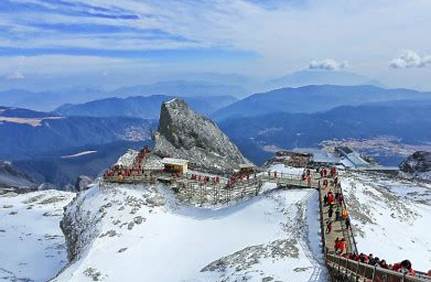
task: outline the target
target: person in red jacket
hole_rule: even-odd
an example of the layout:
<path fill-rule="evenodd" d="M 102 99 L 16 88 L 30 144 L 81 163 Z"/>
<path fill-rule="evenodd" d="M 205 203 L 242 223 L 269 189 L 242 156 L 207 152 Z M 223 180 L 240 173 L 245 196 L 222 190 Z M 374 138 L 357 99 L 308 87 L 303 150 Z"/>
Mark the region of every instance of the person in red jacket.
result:
<path fill-rule="evenodd" d="M 337 252 L 338 254 L 342 254 L 346 251 L 347 247 L 346 241 L 343 237 L 339 242 L 338 249 L 337 247 Z"/>
<path fill-rule="evenodd" d="M 399 272 L 413 276 L 417 275 L 416 274 L 412 267 L 411 262 L 408 260 L 403 260 L 402 262 L 394 264 L 392 270 L 394 271 Z"/>
<path fill-rule="evenodd" d="M 328 205 L 332 205 L 334 202 L 334 198 L 335 200 L 333 193 L 331 192 L 329 192 L 327 198 Z"/>
<path fill-rule="evenodd" d="M 334 249 L 336 253 L 337 253 L 339 246 L 340 239 L 337 237 L 335 240 L 334 245 Z"/>

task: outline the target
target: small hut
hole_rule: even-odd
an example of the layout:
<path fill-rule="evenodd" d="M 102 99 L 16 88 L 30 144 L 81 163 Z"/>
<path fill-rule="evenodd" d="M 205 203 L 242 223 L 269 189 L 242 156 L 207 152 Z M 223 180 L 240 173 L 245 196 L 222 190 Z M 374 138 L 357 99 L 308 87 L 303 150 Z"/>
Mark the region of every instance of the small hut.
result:
<path fill-rule="evenodd" d="M 239 173 L 244 174 L 250 174 L 255 172 L 256 168 L 253 164 L 240 164 L 239 167 Z"/>
<path fill-rule="evenodd" d="M 183 174 L 187 173 L 188 169 L 188 165 L 189 161 L 188 160 L 172 158 L 164 158 L 162 159 L 162 163 L 164 166 L 164 171 L 172 173 L 178 173 Z"/>

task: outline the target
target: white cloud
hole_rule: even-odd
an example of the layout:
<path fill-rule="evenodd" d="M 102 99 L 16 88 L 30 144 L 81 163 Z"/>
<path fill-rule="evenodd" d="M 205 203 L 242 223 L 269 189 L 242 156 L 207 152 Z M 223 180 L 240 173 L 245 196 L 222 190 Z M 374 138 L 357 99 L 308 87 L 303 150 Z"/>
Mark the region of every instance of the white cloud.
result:
<path fill-rule="evenodd" d="M 19 71 L 15 71 L 11 73 L 6 75 L 5 78 L 8 80 L 20 80 L 25 78 L 25 76 Z"/>
<path fill-rule="evenodd" d="M 411 50 L 407 50 L 403 52 L 401 56 L 392 60 L 389 65 L 392 68 L 420 68 L 428 66 L 426 65 L 431 65 L 431 55 L 426 55 L 422 56 L 417 53 Z"/>
<path fill-rule="evenodd" d="M 339 62 L 333 59 L 326 59 L 322 60 L 314 60 L 309 63 L 308 68 L 311 69 L 316 69 L 333 71 L 340 70 L 345 68 L 348 67 L 348 62 L 346 61 Z"/>
<path fill-rule="evenodd" d="M 253 52 L 259 57 L 246 68 L 240 63 L 235 64 L 235 58 L 216 66 L 222 72 L 237 72 L 261 76 L 276 76 L 302 68 L 313 58 L 346 58 L 356 71 L 378 78 L 385 74 L 394 82 L 398 83 L 400 79 L 393 79 L 387 65 L 395 46 L 403 48 L 407 42 L 412 49 L 420 49 L 431 45 L 431 37 L 424 36 L 431 25 L 431 0 L 357 0 L 353 1 L 337 0 L 329 1 L 307 0 L 275 1 L 280 3 L 269 8 L 260 1 L 232 0 L 203 0 L 199 1 L 155 0 L 88 0 L 84 3 L 111 9 L 120 8 L 134 14 L 138 15 L 139 19 L 124 19 L 82 16 L 75 14 L 33 11 L 0 12 L 0 24 L 19 30 L 21 32 L 13 32 L 11 38 L 3 36 L 0 40 L 0 45 L 12 48 L 55 48 L 59 47 L 128 50 L 223 48 Z M 43 29 L 43 25 L 32 25 L 32 23 L 53 24 L 68 24 L 109 25 L 146 30 L 150 29 L 159 30 L 191 41 L 179 41 L 169 37 L 151 40 L 143 38 L 139 32 L 131 32 L 92 34 Z M 180 66 L 163 64 L 162 68 L 167 72 L 174 68 L 178 71 L 187 71 L 186 67 L 208 71 L 217 68 L 209 64 L 201 64 L 191 61 Z M 100 74 L 105 68 L 104 64 L 93 64 L 94 69 L 98 66 L 102 68 L 96 71 Z M 15 0 L 21 2 L 47 3 L 41 0 Z M 33 77 L 31 69 L 22 69 L 28 77 Z M 33 71 L 40 72 L 45 69 L 35 64 Z M 334 67 L 332 63 L 320 65 L 326 69 Z M 347 67 L 341 62 L 337 62 L 336 68 Z M 58 72 L 67 72 L 68 68 L 64 67 Z M 49 1 L 49 5 L 55 7 L 55 1 Z M 414 72 L 424 72 L 429 70 L 418 69 Z M 46 64 L 41 59 L 38 64 Z M 425 82 L 431 87 L 431 82 Z"/>

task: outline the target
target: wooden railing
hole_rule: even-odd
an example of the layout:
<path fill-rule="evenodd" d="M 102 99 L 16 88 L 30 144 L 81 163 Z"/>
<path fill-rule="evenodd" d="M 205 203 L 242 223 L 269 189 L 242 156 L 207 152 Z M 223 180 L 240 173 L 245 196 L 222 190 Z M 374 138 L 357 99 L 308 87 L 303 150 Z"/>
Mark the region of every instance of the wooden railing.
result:
<path fill-rule="evenodd" d="M 331 275 L 332 281 L 336 282 L 341 281 L 364 281 L 387 282 L 430 282 L 431 278 L 421 273 L 417 273 L 415 277 L 405 273 L 397 272 L 379 267 L 352 260 L 333 254 L 326 254 L 326 262 Z"/>

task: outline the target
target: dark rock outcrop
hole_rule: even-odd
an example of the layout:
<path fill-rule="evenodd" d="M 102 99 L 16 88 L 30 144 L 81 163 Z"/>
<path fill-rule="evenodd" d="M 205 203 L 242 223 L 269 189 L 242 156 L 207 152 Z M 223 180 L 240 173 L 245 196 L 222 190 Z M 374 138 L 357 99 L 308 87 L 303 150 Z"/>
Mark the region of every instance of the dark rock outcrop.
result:
<path fill-rule="evenodd" d="M 88 188 L 88 187 L 93 181 L 93 179 L 87 176 L 83 175 L 82 175 L 77 178 L 77 179 L 74 187 L 75 191 L 82 191 Z"/>
<path fill-rule="evenodd" d="M 239 150 L 219 128 L 213 121 L 192 111 L 183 100 L 176 98 L 162 104 L 158 131 L 155 135 L 155 144 L 154 153 L 161 157 L 170 157 L 186 159 L 190 161 L 190 167 L 201 170 L 216 173 L 228 173 L 238 168 L 240 164 L 249 164 L 250 162 L 243 156 Z"/>
<path fill-rule="evenodd" d="M 431 152 L 421 151 L 417 151 L 400 164 L 400 168 L 403 172 L 412 173 L 419 173 L 430 172 L 431 170 Z"/>
<path fill-rule="evenodd" d="M 10 187 L 24 189 L 33 189 L 37 188 L 36 182 L 28 175 L 18 169 L 10 163 L 4 161 L 0 161 L 0 187 Z"/>

